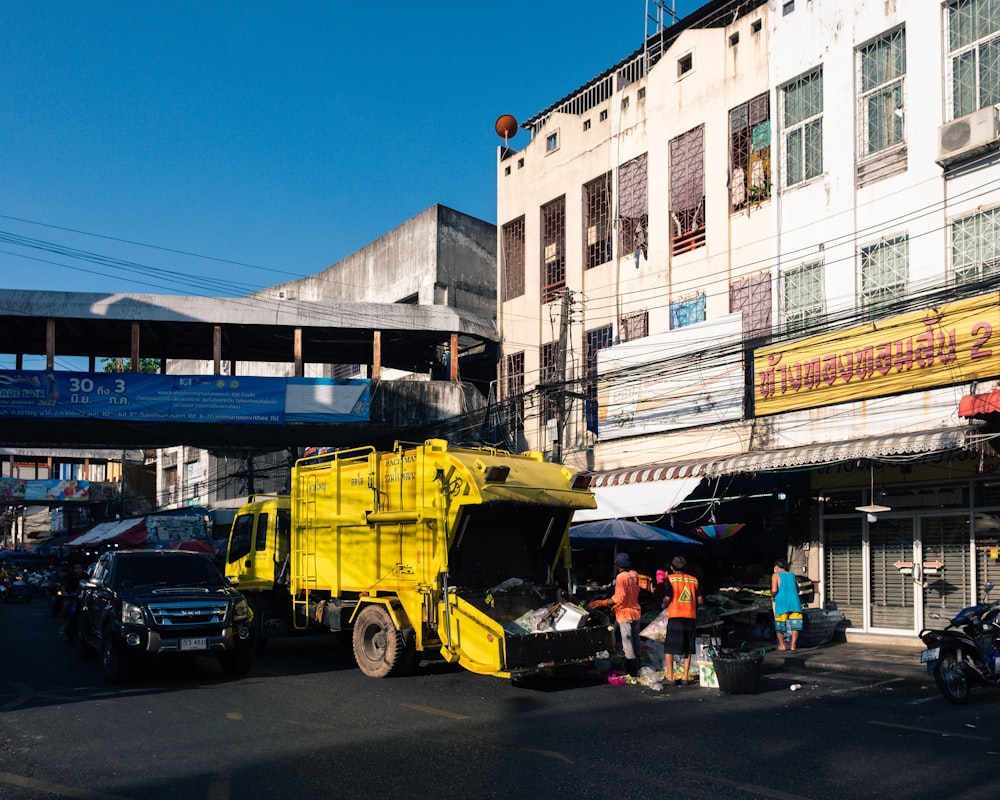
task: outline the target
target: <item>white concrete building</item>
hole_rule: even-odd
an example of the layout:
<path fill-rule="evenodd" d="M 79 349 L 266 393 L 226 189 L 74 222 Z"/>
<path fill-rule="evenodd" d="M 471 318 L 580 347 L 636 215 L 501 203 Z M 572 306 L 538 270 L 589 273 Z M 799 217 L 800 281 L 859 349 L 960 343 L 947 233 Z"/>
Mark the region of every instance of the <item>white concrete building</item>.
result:
<path fill-rule="evenodd" d="M 595 470 L 601 516 L 639 516 L 682 526 L 739 513 L 748 545 L 764 558 L 789 552 L 820 586 L 819 601 L 843 610 L 854 633 L 913 636 L 935 612 L 951 612 L 975 597 L 975 585 L 1000 576 L 996 546 L 1000 493 L 993 489 L 993 411 L 987 401 L 971 424 L 958 410 L 964 397 L 990 391 L 1000 374 L 992 338 L 1000 317 L 995 281 L 999 260 L 1000 76 L 991 53 L 1000 45 L 1000 11 L 989 0 L 855 0 L 712 1 L 670 27 L 652 33 L 639 50 L 522 124 L 532 138 L 519 149 L 500 147 L 498 161 L 498 320 L 504 340 L 503 381 L 509 418 L 526 444 L 575 468 Z"/>

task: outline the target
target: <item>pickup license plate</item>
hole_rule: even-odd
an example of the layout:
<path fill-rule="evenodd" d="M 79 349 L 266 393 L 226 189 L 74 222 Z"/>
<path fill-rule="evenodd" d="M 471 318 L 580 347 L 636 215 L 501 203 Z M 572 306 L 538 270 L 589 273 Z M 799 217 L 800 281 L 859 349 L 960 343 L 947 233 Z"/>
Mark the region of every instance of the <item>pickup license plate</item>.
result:
<path fill-rule="evenodd" d="M 208 646 L 207 637 L 199 637 L 195 638 L 184 638 L 180 639 L 180 651 L 192 651 L 207 650 Z"/>
<path fill-rule="evenodd" d="M 940 658 L 940 647 L 936 648 L 926 649 L 921 654 L 921 663 L 926 663 L 936 661 Z"/>

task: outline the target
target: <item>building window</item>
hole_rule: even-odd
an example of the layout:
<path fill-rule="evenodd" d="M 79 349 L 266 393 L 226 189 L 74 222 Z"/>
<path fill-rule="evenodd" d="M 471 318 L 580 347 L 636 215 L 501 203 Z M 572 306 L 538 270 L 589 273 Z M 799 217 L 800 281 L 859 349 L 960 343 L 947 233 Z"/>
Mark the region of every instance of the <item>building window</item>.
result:
<path fill-rule="evenodd" d="M 755 34 L 759 34 L 762 29 L 762 21 L 758 19 L 751 23 L 751 33 L 757 35 Z"/>
<path fill-rule="evenodd" d="M 994 0 L 953 0 L 947 4 L 948 68 L 949 74 L 946 86 L 950 89 L 952 114 L 957 118 L 992 104 L 1000 103 L 1000 5 Z"/>
<path fill-rule="evenodd" d="M 566 266 L 565 243 L 566 236 L 565 215 L 565 195 L 548 203 L 541 208 L 541 258 L 543 267 L 541 293 L 544 304 L 557 298 L 566 284 Z"/>
<path fill-rule="evenodd" d="M 625 342 L 630 341 L 648 336 L 648 311 L 643 311 L 621 317 L 620 323 L 620 341 Z"/>
<path fill-rule="evenodd" d="M 640 255 L 645 255 L 648 250 L 648 194 L 647 155 L 643 154 L 619 167 L 618 191 L 619 199 L 618 240 L 619 255 L 633 254 L 637 268 Z"/>
<path fill-rule="evenodd" d="M 505 361 L 505 391 L 504 414 L 507 427 L 512 434 L 523 430 L 524 412 L 524 352 L 507 354 Z"/>
<path fill-rule="evenodd" d="M 704 292 L 691 298 L 671 302 L 669 314 L 670 320 L 670 328 L 675 329 L 685 327 L 706 320 L 706 296 Z"/>
<path fill-rule="evenodd" d="M 641 101 L 645 99 L 646 95 L 646 87 L 640 87 L 637 91 L 637 100 Z"/>
<path fill-rule="evenodd" d="M 590 130 L 591 126 L 591 121 L 592 120 L 588 119 L 583 122 L 583 130 L 586 131 Z"/>
<path fill-rule="evenodd" d="M 700 126 L 670 141 L 670 206 L 671 228 L 671 253 L 675 255 L 691 251 L 705 244 L 706 227 L 705 221 L 704 156 L 704 126 Z"/>
<path fill-rule="evenodd" d="M 558 131 L 550 134 L 546 137 L 546 152 L 551 152 L 557 150 L 559 147 L 559 136 Z"/>
<path fill-rule="evenodd" d="M 903 132 L 904 112 L 904 81 L 906 73 L 905 30 L 901 28 L 858 49 L 858 60 L 860 76 L 860 87 L 858 117 L 860 129 L 860 153 L 871 154 L 902 142 L 904 138 Z"/>
<path fill-rule="evenodd" d="M 965 283 L 994 280 L 1000 277 L 1000 209 L 992 209 L 955 220 L 952 224 L 952 264 L 956 283 Z"/>
<path fill-rule="evenodd" d="M 822 172 L 823 152 L 822 129 L 823 101 L 823 78 L 821 70 L 817 70 L 783 87 L 781 91 L 784 144 L 785 149 L 784 168 L 784 186 L 793 186 L 819 176 Z"/>
<path fill-rule="evenodd" d="M 821 323 L 824 312 L 823 262 L 817 262 L 793 268 L 782 273 L 781 282 L 781 317 L 786 330 L 798 330 L 815 326 Z"/>
<path fill-rule="evenodd" d="M 519 158 L 517 163 L 518 169 L 522 169 L 524 166 L 524 158 Z"/>
<path fill-rule="evenodd" d="M 590 269 L 612 260 L 612 230 L 610 210 L 611 206 L 611 173 L 609 172 L 583 186 L 584 201 L 584 237 L 585 269 Z"/>
<path fill-rule="evenodd" d="M 521 296 L 525 293 L 525 217 L 523 216 L 504 225 L 502 231 L 502 244 L 503 268 L 502 283 L 503 293 L 502 300 L 506 301 Z"/>
<path fill-rule="evenodd" d="M 679 78 L 693 70 L 693 55 L 689 53 L 677 59 L 677 74 Z"/>
<path fill-rule="evenodd" d="M 544 423 L 556 418 L 564 387 L 560 386 L 561 377 L 558 373 L 558 367 L 560 350 L 558 341 L 543 344 L 541 354 L 540 379 L 540 386 L 542 418 Z"/>
<path fill-rule="evenodd" d="M 787 15 L 794 12 L 795 5 L 794 0 L 787 0 L 787 2 L 784 2 L 782 6 L 782 16 Z"/>
<path fill-rule="evenodd" d="M 879 314 L 894 302 L 904 299 L 908 277 L 908 237 L 900 236 L 861 248 L 861 276 L 862 306 L 870 314 Z"/>
<path fill-rule="evenodd" d="M 336 379 L 347 379 L 361 375 L 362 369 L 361 364 L 332 364 L 330 370 L 330 377 Z"/>
<path fill-rule="evenodd" d="M 599 112 L 599 121 L 606 121 L 608 117 L 608 111 L 605 109 Z"/>
<path fill-rule="evenodd" d="M 743 336 L 746 341 L 771 334 L 772 300 L 771 275 L 768 270 L 754 275 L 745 276 L 733 281 L 730 286 L 730 312 L 742 311 Z"/>
<path fill-rule="evenodd" d="M 594 433 L 598 433 L 598 382 L 597 355 L 600 350 L 609 347 L 613 342 L 613 325 L 607 325 L 586 332 L 585 353 L 586 393 L 585 408 L 586 426 L 588 430 Z"/>
<path fill-rule="evenodd" d="M 621 101 L 621 106 L 622 110 L 626 110 L 629 106 L 630 100 L 628 96 L 624 96 Z"/>
<path fill-rule="evenodd" d="M 771 137 L 769 93 L 764 93 L 730 110 L 730 158 L 731 174 L 730 191 L 731 209 L 735 211 L 757 204 L 770 197 L 771 189 Z"/>
<path fill-rule="evenodd" d="M 729 44 L 732 48 L 737 45 L 739 41 L 739 33 L 735 31 L 729 38 Z"/>

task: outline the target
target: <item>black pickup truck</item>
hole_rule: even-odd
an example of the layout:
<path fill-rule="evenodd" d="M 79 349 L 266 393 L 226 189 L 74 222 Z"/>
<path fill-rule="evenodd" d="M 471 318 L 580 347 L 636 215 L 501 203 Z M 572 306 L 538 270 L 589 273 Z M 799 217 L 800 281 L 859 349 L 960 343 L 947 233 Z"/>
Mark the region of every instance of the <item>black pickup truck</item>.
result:
<path fill-rule="evenodd" d="M 171 656 L 216 656 L 224 673 L 232 678 L 242 676 L 251 668 L 254 654 L 252 614 L 245 599 L 223 576 L 207 554 L 181 551 L 154 551 L 112 551 L 101 556 L 88 579 L 81 583 L 77 643 L 79 655 L 84 659 L 99 652 L 104 676 L 108 682 L 117 683 L 127 679 L 139 658 Z"/>

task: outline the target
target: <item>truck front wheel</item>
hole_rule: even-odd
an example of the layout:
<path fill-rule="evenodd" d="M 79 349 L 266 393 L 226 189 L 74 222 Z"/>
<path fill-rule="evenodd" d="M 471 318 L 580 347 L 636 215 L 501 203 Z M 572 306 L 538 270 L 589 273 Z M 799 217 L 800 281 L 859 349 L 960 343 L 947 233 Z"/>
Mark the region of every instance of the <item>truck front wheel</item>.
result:
<path fill-rule="evenodd" d="M 360 611 L 354 624 L 353 639 L 353 646 L 356 662 L 363 673 L 368 676 L 377 678 L 388 677 L 401 672 L 404 650 L 404 644 L 401 632 L 395 627 L 389 614 L 383 607 L 376 605 L 368 605 Z"/>

